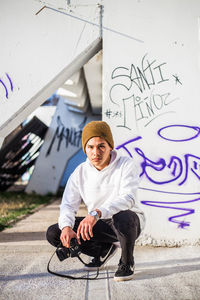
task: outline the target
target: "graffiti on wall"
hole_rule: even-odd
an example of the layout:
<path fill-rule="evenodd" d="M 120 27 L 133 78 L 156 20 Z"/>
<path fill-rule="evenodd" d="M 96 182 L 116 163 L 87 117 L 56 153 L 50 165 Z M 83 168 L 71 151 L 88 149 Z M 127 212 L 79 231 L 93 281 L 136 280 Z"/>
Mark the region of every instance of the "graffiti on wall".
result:
<path fill-rule="evenodd" d="M 77 129 L 73 127 L 66 127 L 62 121 L 60 116 L 58 115 L 56 120 L 57 124 L 57 126 L 54 134 L 48 149 L 46 153 L 46 156 L 50 155 L 51 152 L 54 144 L 57 144 L 56 150 L 59 152 L 61 148 L 61 145 L 64 144 L 66 149 L 67 149 L 69 145 L 71 145 L 79 149 L 81 140 L 82 133 L 82 129 L 84 125 L 86 122 L 87 117 L 84 118 L 84 119 L 78 127 L 78 129 Z"/>
<path fill-rule="evenodd" d="M 190 183 L 195 185 L 200 183 L 200 156 L 196 155 L 187 150 L 185 146 L 199 138 L 200 134 L 200 127 L 182 124 L 172 124 L 164 127 L 160 126 L 157 131 L 156 138 L 159 143 L 169 143 L 169 149 L 172 150 L 171 144 L 177 145 L 173 148 L 179 150 L 177 155 L 177 152 L 171 153 L 164 152 L 161 156 L 156 157 L 155 153 L 151 153 L 142 145 L 143 137 L 139 135 L 120 144 L 116 149 L 124 152 L 131 157 L 133 157 L 140 162 L 140 177 L 149 182 L 149 188 L 140 186 L 140 189 L 144 191 L 143 195 L 148 195 L 146 199 L 142 199 L 141 204 L 158 208 L 163 208 L 173 212 L 168 219 L 172 223 L 177 224 L 178 228 L 185 228 L 191 226 L 187 218 L 196 212 L 191 203 L 200 201 L 200 192 L 185 192 L 185 185 L 190 186 Z M 172 72 L 165 61 L 161 61 L 150 57 L 149 54 L 145 54 L 135 63 L 125 66 L 119 66 L 114 69 L 111 74 L 111 85 L 109 93 L 109 101 L 103 112 L 106 119 L 117 127 L 122 127 L 127 131 L 140 127 L 144 128 L 151 125 L 153 121 L 167 114 L 176 114 L 176 109 L 177 101 L 181 101 L 180 94 L 182 93 L 183 83 L 180 75 Z M 180 143 L 184 143 L 184 147 L 179 148 Z M 153 192 L 153 198 L 150 196 Z M 175 191 L 173 187 L 177 187 Z"/>
<path fill-rule="evenodd" d="M 109 119 L 116 119 L 118 123 L 116 127 L 124 127 L 131 130 L 131 125 L 127 117 L 128 110 L 135 119 L 136 125 L 142 121 L 145 127 L 149 125 L 153 121 L 164 114 L 174 113 L 175 111 L 169 108 L 174 101 L 181 100 L 177 97 L 173 96 L 169 89 L 169 83 L 181 87 L 182 83 L 177 74 L 170 74 L 167 70 L 167 62 L 159 62 L 155 59 L 149 59 L 146 53 L 142 58 L 139 65 L 133 64 L 129 67 L 120 66 L 114 69 L 110 78 L 115 82 L 111 85 L 109 96 L 113 107 L 107 107 L 104 112 L 105 117 Z M 158 88 L 163 91 L 162 92 L 158 92 Z"/>
<path fill-rule="evenodd" d="M 185 153 L 180 156 L 172 155 L 167 158 L 162 157 L 156 160 L 152 160 L 141 148 L 135 146 L 136 142 L 142 139 L 141 135 L 136 137 L 125 142 L 116 147 L 117 150 L 123 150 L 131 157 L 141 161 L 141 170 L 140 174 L 141 178 L 144 177 L 151 183 L 159 187 L 155 189 L 149 189 L 141 187 L 141 189 L 166 195 L 169 200 L 169 195 L 177 195 L 176 201 L 159 201 L 143 200 L 141 203 L 149 206 L 182 211 L 177 215 L 172 215 L 168 220 L 171 222 L 178 224 L 178 228 L 185 228 L 186 226 L 190 226 L 190 222 L 184 220 L 183 218 L 196 212 L 193 208 L 183 207 L 186 204 L 200 201 L 200 192 L 194 193 L 181 193 L 169 191 L 163 191 L 161 187 L 173 182 L 174 185 L 180 186 L 189 181 L 199 184 L 200 180 L 200 156 L 193 155 L 192 153 Z M 160 128 L 157 133 L 157 134 L 160 139 L 166 140 L 170 143 L 185 143 L 200 137 L 200 127 L 196 126 L 182 125 L 171 125 Z M 176 137 L 174 137 L 174 128 L 180 134 Z"/>
<path fill-rule="evenodd" d="M 11 78 L 8 73 L 5 73 L 5 76 L 0 77 L 0 97 L 2 97 L 8 99 L 11 92 L 13 92 L 13 83 Z M 2 93 L 1 91 L 2 89 Z"/>

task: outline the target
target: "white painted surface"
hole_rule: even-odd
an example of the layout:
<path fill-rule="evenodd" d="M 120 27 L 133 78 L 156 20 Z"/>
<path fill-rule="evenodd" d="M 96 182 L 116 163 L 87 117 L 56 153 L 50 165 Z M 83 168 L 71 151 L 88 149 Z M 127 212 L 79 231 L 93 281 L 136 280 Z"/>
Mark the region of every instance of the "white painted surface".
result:
<path fill-rule="evenodd" d="M 140 172 L 146 172 L 141 177 L 141 187 L 139 191 L 139 201 L 147 201 L 148 206 L 143 203 L 142 207 L 146 213 L 147 221 L 144 235 L 149 241 L 156 240 L 158 244 L 168 240 L 183 241 L 187 240 L 196 242 L 200 235 L 200 223 L 199 219 L 200 205 L 200 157 L 199 153 L 200 145 L 199 99 L 200 95 L 199 84 L 200 79 L 199 64 L 199 25 L 200 3 L 196 0 L 191 1 L 181 0 L 158 1 L 154 0 L 138 1 L 126 1 L 112 0 L 104 2 L 104 28 L 111 28 L 119 33 L 104 29 L 103 34 L 103 119 L 109 123 L 114 133 L 116 147 L 137 137 L 142 137 L 134 142 L 127 144 L 126 149 L 121 147 L 119 150 L 121 154 L 132 155 L 140 164 Z M 161 129 L 160 137 L 157 133 Z M 175 127 L 172 125 L 185 125 Z M 180 139 L 185 141 L 179 143 Z"/>
<path fill-rule="evenodd" d="M 82 68 L 76 73 L 58 89 L 57 94 L 61 96 L 61 97 L 65 99 L 65 104 L 69 104 L 68 105 L 70 109 L 70 107 L 78 109 L 81 112 L 86 112 L 88 107 L 89 102 L 88 95 L 87 87 L 83 70 Z M 78 79 L 74 81 L 74 77 Z"/>
<path fill-rule="evenodd" d="M 92 5 L 77 5 L 71 10 L 67 8 L 63 9 L 64 1 L 52 1 L 47 3 L 31 0 L 2 0 L 0 3 L 0 35 L 1 39 L 0 56 L 0 97 L 0 109 L 1 113 L 0 124 L 0 136 L 5 137 L 23 121 L 34 110 L 56 91 L 64 82 L 96 53 L 100 50 L 98 38 L 99 38 L 99 8 L 96 1 L 92 1 Z M 89 23 L 94 22 L 96 26 Z M 46 7 L 40 10 L 46 4 Z"/>
<path fill-rule="evenodd" d="M 101 114 L 102 108 L 102 50 L 94 56 L 89 62 L 84 65 L 84 71 L 87 83 L 88 91 L 90 99 L 92 110 L 94 114 Z"/>
<path fill-rule="evenodd" d="M 139 196 L 139 201 L 150 201 L 142 204 L 147 218 L 147 222 L 144 236 L 149 243 L 165 244 L 169 240 L 172 245 L 187 242 L 195 242 L 200 237 L 199 211 L 200 185 L 199 126 L 199 26 L 200 4 L 198 0 L 171 0 L 167 1 L 149 0 L 138 1 L 134 0 L 111 0 L 104 1 L 103 28 L 103 119 L 109 123 L 113 131 L 116 147 L 140 136 L 141 138 L 118 150 L 123 154 L 133 156 L 140 165 L 140 171 L 147 172 L 142 175 Z M 98 27 L 56 11 L 59 5 L 62 11 L 98 24 L 99 20 L 99 8 L 96 1 L 80 1 L 72 1 L 71 12 L 66 7 L 66 2 L 51 0 L 47 2 L 55 9 L 43 9 L 39 14 L 34 15 L 47 3 L 33 0 L 0 0 L 0 28 L 1 44 L 5 46 L 0 48 L 0 78 L 4 84 L 0 83 L 0 132 L 1 140 L 45 100 L 90 58 L 97 52 L 99 32 Z M 51 159 L 45 154 L 52 140 L 57 123 L 55 118 L 54 123 L 47 135 L 47 141 L 39 162 L 44 171 L 39 175 L 34 171 L 35 183 L 29 190 L 38 190 L 49 183 L 41 193 L 52 192 L 57 190 L 65 165 L 56 149 L 51 152 Z M 81 124 L 72 122 L 71 126 Z M 64 157 L 66 149 L 62 149 Z M 84 117 L 80 114 L 80 121 Z M 64 123 L 66 128 L 70 125 Z M 54 145 L 58 146 L 58 140 Z"/>
<path fill-rule="evenodd" d="M 56 110 L 56 106 L 42 106 L 38 107 L 33 113 L 31 113 L 27 119 L 28 120 L 32 119 L 35 116 L 39 119 L 45 124 L 48 126 L 50 126 L 52 119 Z"/>

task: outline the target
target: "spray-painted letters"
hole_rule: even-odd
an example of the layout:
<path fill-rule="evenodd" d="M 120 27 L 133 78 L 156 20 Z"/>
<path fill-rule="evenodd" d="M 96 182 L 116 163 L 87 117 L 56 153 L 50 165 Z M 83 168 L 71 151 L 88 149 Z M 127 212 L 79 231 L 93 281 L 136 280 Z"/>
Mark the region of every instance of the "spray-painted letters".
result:
<path fill-rule="evenodd" d="M 59 151 L 61 146 L 62 142 L 65 141 L 65 147 L 67 148 L 69 144 L 70 144 L 78 148 L 80 145 L 82 130 L 77 130 L 74 128 L 66 128 L 62 122 L 60 116 L 57 116 L 57 126 L 56 130 L 49 147 L 47 151 L 46 156 L 48 156 L 51 152 L 53 146 L 56 141 L 57 141 L 57 151 Z"/>
<path fill-rule="evenodd" d="M 140 66 L 133 64 L 128 68 L 126 67 L 118 67 L 113 70 L 111 77 L 114 82 L 110 90 L 110 101 L 114 104 L 114 108 L 106 108 L 104 113 L 107 118 L 118 118 L 119 122 L 118 127 L 124 127 L 131 130 L 134 124 L 127 118 L 127 112 L 132 115 L 133 120 L 133 115 L 136 123 L 143 121 L 144 126 L 148 126 L 153 120 L 164 114 L 175 112 L 173 110 L 169 110 L 169 105 L 179 98 L 172 95 L 169 91 L 169 82 L 173 82 L 176 86 L 182 86 L 182 82 L 178 76 L 173 74 L 168 74 L 166 62 L 160 63 L 155 59 L 149 60 L 146 53 L 141 60 Z M 158 89 L 162 86 L 162 89 Z"/>
<path fill-rule="evenodd" d="M 143 138 L 140 135 L 135 138 L 127 141 L 115 148 L 118 150 L 122 149 L 131 157 L 137 157 L 137 160 L 141 161 L 141 169 L 140 176 L 145 178 L 153 185 L 163 186 L 171 183 L 181 186 L 188 181 L 199 184 L 200 180 L 200 156 L 197 156 L 190 153 L 186 153 L 181 156 L 172 155 L 167 158 L 159 158 L 155 161 L 148 157 L 142 149 L 138 147 L 134 147 L 134 144 Z M 195 202 L 200 200 L 200 192 L 194 193 L 184 193 L 170 192 L 154 189 L 148 190 L 158 193 L 165 193 L 169 195 L 186 195 L 186 200 L 178 199 L 181 197 L 177 197 L 176 201 L 160 201 L 142 200 L 141 203 L 151 206 L 156 207 L 180 210 L 185 212 L 171 217 L 168 220 L 178 224 L 179 228 L 184 228 L 185 226 L 189 226 L 189 222 L 177 220 L 178 218 L 195 213 L 195 209 L 176 206 L 181 204 Z M 200 133 L 200 127 L 183 125 L 170 125 L 159 129 L 158 134 L 159 137 L 166 140 L 170 143 L 184 142 L 188 142 L 199 137 Z M 179 132 L 179 136 L 175 137 L 174 132 L 175 127 Z M 173 133 L 173 138 L 169 136 Z"/>

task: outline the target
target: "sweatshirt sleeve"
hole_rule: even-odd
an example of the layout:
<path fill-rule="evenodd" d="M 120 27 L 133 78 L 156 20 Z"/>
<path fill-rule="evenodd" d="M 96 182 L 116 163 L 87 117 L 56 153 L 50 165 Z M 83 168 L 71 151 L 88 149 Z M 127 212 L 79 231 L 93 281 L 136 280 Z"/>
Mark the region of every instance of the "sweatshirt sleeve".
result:
<path fill-rule="evenodd" d="M 137 167 L 132 159 L 128 159 L 121 167 L 122 167 L 122 171 L 120 183 L 118 196 L 114 199 L 109 199 L 109 201 L 105 201 L 98 209 L 100 209 L 102 214 L 102 218 L 110 218 L 115 214 L 121 211 L 131 209 L 136 211 L 136 213 L 139 209 L 137 205 L 137 192 L 139 184 L 139 172 Z"/>
<path fill-rule="evenodd" d="M 77 175 L 76 169 L 69 178 L 64 191 L 61 204 L 60 207 L 60 214 L 58 222 L 60 230 L 61 228 L 61 231 L 64 227 L 69 226 L 73 229 L 75 221 L 75 216 L 79 208 L 81 202 L 81 198 L 78 186 L 78 179 L 76 173 Z"/>

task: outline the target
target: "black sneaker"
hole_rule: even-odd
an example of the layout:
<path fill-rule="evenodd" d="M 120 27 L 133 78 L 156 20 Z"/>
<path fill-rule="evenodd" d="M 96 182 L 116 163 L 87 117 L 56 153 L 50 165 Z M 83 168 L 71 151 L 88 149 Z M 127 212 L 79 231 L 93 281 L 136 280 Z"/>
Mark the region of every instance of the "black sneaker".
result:
<path fill-rule="evenodd" d="M 133 278 L 134 274 L 134 267 L 133 267 L 129 265 L 123 264 L 121 261 L 118 266 L 118 269 L 115 274 L 114 279 L 116 281 L 122 281 L 131 280 Z"/>
<path fill-rule="evenodd" d="M 98 269 L 98 268 L 102 268 L 114 255 L 116 252 L 118 247 L 112 244 L 107 253 L 104 257 L 93 258 L 90 263 L 86 264 L 85 265 L 85 269 L 89 270 L 90 271 L 94 270 L 94 271 Z"/>

